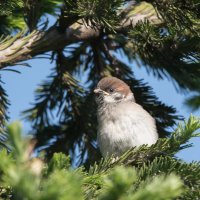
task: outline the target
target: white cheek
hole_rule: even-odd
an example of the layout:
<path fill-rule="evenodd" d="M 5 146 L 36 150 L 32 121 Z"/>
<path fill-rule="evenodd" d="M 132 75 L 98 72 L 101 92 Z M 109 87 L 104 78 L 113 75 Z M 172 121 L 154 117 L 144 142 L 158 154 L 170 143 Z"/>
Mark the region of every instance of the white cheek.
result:
<path fill-rule="evenodd" d="M 114 98 L 117 99 L 121 99 L 125 98 L 125 95 L 117 92 L 113 94 Z"/>
<path fill-rule="evenodd" d="M 128 101 L 130 101 L 130 100 L 135 102 L 135 99 L 133 93 L 129 93 L 125 99 Z"/>
<path fill-rule="evenodd" d="M 126 96 L 121 94 L 117 92 L 111 95 L 108 95 L 104 96 L 104 101 L 107 103 L 117 103 L 115 102 L 119 101 L 125 97 Z"/>
<path fill-rule="evenodd" d="M 113 103 L 117 101 L 110 95 L 106 95 L 105 97 L 104 95 L 104 101 L 107 103 Z"/>

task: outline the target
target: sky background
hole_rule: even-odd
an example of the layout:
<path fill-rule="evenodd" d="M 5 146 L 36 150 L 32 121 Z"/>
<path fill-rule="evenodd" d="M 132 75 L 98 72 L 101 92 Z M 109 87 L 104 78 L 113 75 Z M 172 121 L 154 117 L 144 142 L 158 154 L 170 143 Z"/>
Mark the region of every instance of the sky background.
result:
<path fill-rule="evenodd" d="M 46 79 L 49 74 L 50 76 L 51 70 L 55 65 L 47 59 L 33 59 L 27 62 L 32 66 L 31 68 L 27 67 L 20 66 L 12 67 L 12 68 L 21 72 L 21 74 L 16 73 L 7 71 L 1 71 L 2 80 L 4 83 L 3 87 L 5 88 L 9 97 L 11 105 L 10 104 L 9 110 L 10 122 L 18 120 L 21 120 L 23 127 L 24 133 L 27 134 L 31 129 L 30 124 L 26 121 L 22 120 L 21 112 L 31 107 L 31 105 L 34 101 L 34 92 L 41 82 Z M 144 79 L 144 81 L 149 83 L 149 84 L 153 89 L 156 95 L 160 100 L 168 105 L 172 105 L 178 110 L 178 114 L 182 115 L 185 119 L 188 119 L 192 111 L 184 105 L 184 101 L 188 94 L 178 93 L 175 88 L 171 81 L 167 80 L 157 80 L 151 73 L 147 74 L 145 67 L 138 67 L 136 63 L 129 63 L 131 66 L 137 79 Z M 195 160 L 200 162 L 200 138 L 194 138 L 189 142 L 193 143 L 193 147 L 184 150 L 177 154 L 178 157 L 188 162 Z M 49 22 L 49 26 L 55 23 L 56 18 L 48 15 Z M 200 116 L 200 110 L 192 113 L 193 115 Z M 128 62 L 126 58 L 122 58 L 123 61 L 127 63 Z"/>
<path fill-rule="evenodd" d="M 12 121 L 21 120 L 23 125 L 23 129 L 25 134 L 31 129 L 30 124 L 22 119 L 21 112 L 26 109 L 30 108 L 32 103 L 34 102 L 34 92 L 38 85 L 50 75 L 51 71 L 55 64 L 51 64 L 49 60 L 45 59 L 34 59 L 27 62 L 32 66 L 31 68 L 27 67 L 19 66 L 13 68 L 19 70 L 21 74 L 16 73 L 7 71 L 2 72 L 2 79 L 4 83 L 4 87 L 6 90 L 10 100 L 11 104 L 9 108 L 10 122 Z M 144 67 L 139 67 L 134 63 L 132 63 L 132 67 L 135 74 L 136 78 L 140 79 L 144 79 L 144 81 L 150 83 L 148 84 L 152 86 L 155 93 L 159 98 L 162 101 L 168 105 L 172 105 L 178 109 L 178 114 L 182 115 L 187 120 L 192 112 L 184 105 L 184 101 L 187 95 L 176 92 L 175 88 L 171 82 L 167 80 L 156 80 L 152 74 L 147 75 L 147 73 Z M 200 138 L 194 138 L 189 142 L 192 142 L 194 146 L 185 150 L 184 150 L 177 154 L 178 157 L 183 159 L 188 162 L 195 160 L 200 161 L 200 148 L 199 144 L 200 142 Z M 192 113 L 197 116 L 200 116 L 200 111 Z"/>

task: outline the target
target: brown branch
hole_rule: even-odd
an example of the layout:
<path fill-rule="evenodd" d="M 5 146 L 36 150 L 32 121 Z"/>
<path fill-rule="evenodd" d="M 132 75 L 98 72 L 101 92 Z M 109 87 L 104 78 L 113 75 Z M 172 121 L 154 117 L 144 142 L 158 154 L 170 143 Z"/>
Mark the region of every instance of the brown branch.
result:
<path fill-rule="evenodd" d="M 0 47 L 0 69 L 17 62 L 26 60 L 31 58 L 42 53 L 54 50 L 58 50 L 71 43 L 89 39 L 94 37 L 98 37 L 100 32 L 100 31 L 96 29 L 92 29 L 91 27 L 84 24 L 83 24 L 76 23 L 66 29 L 65 33 L 60 33 L 57 29 L 56 27 L 52 27 L 47 31 L 46 32 L 42 31 L 35 31 L 33 32 L 29 35 L 25 37 L 18 38 L 9 44 L 3 43 Z"/>

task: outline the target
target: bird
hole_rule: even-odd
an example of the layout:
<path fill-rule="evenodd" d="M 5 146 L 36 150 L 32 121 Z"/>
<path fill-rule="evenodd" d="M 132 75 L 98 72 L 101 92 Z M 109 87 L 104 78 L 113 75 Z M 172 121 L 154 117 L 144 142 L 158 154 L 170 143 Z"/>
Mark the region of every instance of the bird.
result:
<path fill-rule="evenodd" d="M 98 82 L 97 86 L 94 90 L 96 103 L 97 103 L 97 120 L 98 124 L 97 129 L 97 140 L 101 153 L 103 157 L 111 156 L 118 157 L 120 156 L 128 150 L 134 147 L 138 147 L 141 145 L 145 144 L 149 146 L 155 143 L 158 139 L 158 135 L 155 120 L 141 105 L 137 104 L 135 100 L 134 95 L 129 86 L 123 81 L 115 77 L 104 77 Z"/>

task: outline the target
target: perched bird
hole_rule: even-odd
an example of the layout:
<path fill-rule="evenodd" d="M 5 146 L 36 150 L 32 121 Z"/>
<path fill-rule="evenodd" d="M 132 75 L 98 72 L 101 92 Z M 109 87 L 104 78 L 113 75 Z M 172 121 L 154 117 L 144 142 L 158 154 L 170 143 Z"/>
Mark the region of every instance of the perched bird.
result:
<path fill-rule="evenodd" d="M 102 153 L 103 157 L 113 155 L 117 157 L 124 153 L 126 151 L 133 147 L 137 147 L 143 144 L 149 145 L 153 144 L 157 141 L 158 137 L 156 128 L 155 121 L 148 112 L 143 109 L 143 107 L 136 103 L 132 92 L 127 84 L 121 80 L 115 77 L 105 77 L 99 81 L 97 87 L 94 91 L 96 97 L 97 107 L 97 111 L 98 129 L 97 138 L 101 153 Z"/>

